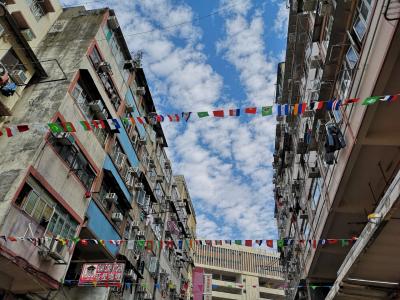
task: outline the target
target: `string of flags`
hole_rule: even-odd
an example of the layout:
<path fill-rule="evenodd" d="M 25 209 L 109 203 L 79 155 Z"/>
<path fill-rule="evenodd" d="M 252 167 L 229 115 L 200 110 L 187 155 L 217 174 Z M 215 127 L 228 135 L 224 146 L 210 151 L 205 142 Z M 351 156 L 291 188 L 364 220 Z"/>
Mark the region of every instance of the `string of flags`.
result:
<path fill-rule="evenodd" d="M 144 125 L 148 124 L 152 125 L 163 122 L 167 119 L 171 122 L 189 121 L 190 117 L 196 114 L 199 119 L 210 117 L 218 118 L 231 117 L 239 117 L 242 113 L 246 115 L 277 116 L 301 116 L 306 117 L 310 115 L 305 115 L 305 111 L 316 111 L 324 109 L 331 111 L 339 110 L 339 107 L 360 102 L 361 98 L 351 98 L 343 100 L 314 101 L 309 104 L 305 103 L 289 104 L 276 104 L 268 106 L 258 107 L 252 107 L 229 109 L 223 109 L 211 111 L 189 112 L 185 112 L 162 115 L 155 113 L 150 113 L 146 116 L 115 118 L 100 120 L 92 120 L 90 121 L 84 120 L 73 123 L 72 122 L 50 123 L 21 124 L 4 127 L 0 132 L 0 137 L 3 136 L 11 137 L 30 130 L 30 129 L 45 130 L 49 130 L 53 133 L 70 132 L 76 132 L 76 127 L 80 126 L 84 131 L 91 131 L 94 129 L 108 129 L 116 131 L 124 125 L 134 125 L 137 123 Z M 400 93 L 399 94 L 382 96 L 373 96 L 365 98 L 361 103 L 363 105 L 371 105 L 380 101 L 387 102 L 393 102 L 399 99 Z"/>
<path fill-rule="evenodd" d="M 278 239 L 256 240 L 196 240 L 190 239 L 178 240 L 178 248 L 182 250 L 184 242 L 187 247 L 192 248 L 196 245 L 216 246 L 221 245 L 241 245 L 249 247 L 257 245 L 261 247 L 264 243 L 266 247 L 273 248 L 276 246 L 279 248 L 292 245 L 304 245 L 308 244 L 315 248 L 319 245 L 333 245 L 337 244 L 343 247 L 348 246 L 356 241 L 358 237 L 353 237 L 349 239 L 310 239 L 306 240 L 300 239 Z M 38 238 L 28 237 L 18 237 L 1 235 L 0 238 L 6 242 L 28 241 L 40 246 L 50 242 L 54 240 L 64 245 L 79 244 L 83 246 L 94 245 L 100 245 L 104 246 L 107 244 L 119 246 L 125 242 L 128 246 L 135 246 L 141 249 L 152 250 L 156 243 L 161 247 L 174 248 L 174 240 L 121 240 L 81 239 L 77 237 L 68 239 L 69 238 L 60 238 L 42 237 Z"/>
<path fill-rule="evenodd" d="M 293 287 L 289 287 L 289 283 L 284 283 L 277 286 L 275 288 L 282 289 L 280 288 L 287 289 L 305 288 L 309 287 L 313 289 L 314 290 L 318 288 L 330 288 L 333 286 L 331 285 L 321 285 L 311 284 L 308 286 L 304 285 L 300 285 Z M 123 283 L 117 283 L 116 286 L 120 288 L 120 287 L 124 286 L 124 289 L 131 289 L 131 287 L 139 286 L 145 289 L 149 288 L 148 287 L 145 283 L 129 282 L 125 282 Z M 239 288 L 243 288 L 242 289 L 247 287 L 256 288 L 263 287 L 258 285 L 245 286 L 244 284 L 236 283 L 229 283 L 221 287 Z M 62 284 L 68 285 L 78 284 L 79 280 L 72 280 L 65 279 Z M 215 289 L 221 286 L 213 283 L 211 288 Z M 158 282 L 156 285 L 156 289 L 160 289 L 160 285 Z M 93 281 L 93 286 L 97 285 L 96 281 Z M 271 287 L 273 286 L 268 286 Z"/>

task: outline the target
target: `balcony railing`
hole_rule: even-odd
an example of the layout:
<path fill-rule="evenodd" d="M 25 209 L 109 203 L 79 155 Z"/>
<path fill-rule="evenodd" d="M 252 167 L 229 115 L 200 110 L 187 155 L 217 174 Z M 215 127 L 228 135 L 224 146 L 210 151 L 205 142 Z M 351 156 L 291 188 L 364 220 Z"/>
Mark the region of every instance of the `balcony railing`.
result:
<path fill-rule="evenodd" d="M 38 21 L 46 14 L 44 10 L 40 4 L 38 0 L 27 0 L 27 2 L 29 6 L 32 13 L 37 21 Z"/>

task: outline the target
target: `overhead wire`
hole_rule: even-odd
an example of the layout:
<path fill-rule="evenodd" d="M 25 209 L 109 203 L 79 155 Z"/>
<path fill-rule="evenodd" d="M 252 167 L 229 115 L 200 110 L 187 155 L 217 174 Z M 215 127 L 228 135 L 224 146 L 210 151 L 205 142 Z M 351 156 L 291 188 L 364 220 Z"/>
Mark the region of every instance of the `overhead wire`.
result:
<path fill-rule="evenodd" d="M 205 19 L 218 14 L 223 11 L 239 5 L 244 3 L 240 0 L 233 3 L 235 4 L 226 5 L 205 15 L 194 18 L 191 20 L 178 23 L 162 27 L 155 28 L 150 30 L 139 32 L 128 33 L 119 35 L 114 35 L 114 37 L 128 37 L 126 36 L 132 37 L 151 33 L 156 32 L 160 32 L 167 31 L 180 26 L 188 24 Z M 88 38 L 84 39 L 77 39 L 71 40 L 67 42 L 61 43 L 48 44 L 40 46 L 30 47 L 33 49 L 45 48 L 58 47 L 63 47 L 68 46 L 74 43 L 93 40 L 93 38 Z M 108 0 L 95 0 L 97 1 L 85 2 L 88 3 L 103 2 Z M 66 7 L 71 7 L 78 6 L 84 3 L 78 3 L 73 6 L 63 6 Z M 27 49 L 24 47 L 13 47 L 13 49 Z M 106 37 L 105 39 L 96 39 L 96 41 L 107 41 Z M 1 50 L 10 50 L 8 49 L 0 49 Z"/>

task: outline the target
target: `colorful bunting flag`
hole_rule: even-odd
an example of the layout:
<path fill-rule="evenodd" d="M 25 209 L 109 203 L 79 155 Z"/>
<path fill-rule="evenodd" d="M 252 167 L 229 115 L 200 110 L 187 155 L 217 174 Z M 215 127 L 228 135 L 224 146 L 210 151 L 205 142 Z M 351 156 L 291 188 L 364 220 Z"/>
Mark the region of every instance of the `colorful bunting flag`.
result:
<path fill-rule="evenodd" d="M 216 110 L 218 111 L 213 111 L 213 116 L 216 117 L 224 117 L 224 110 Z"/>
<path fill-rule="evenodd" d="M 256 114 L 257 110 L 257 108 L 255 107 L 247 107 L 249 108 L 245 108 L 245 113 L 250 114 Z"/>
<path fill-rule="evenodd" d="M 345 99 L 345 102 L 344 100 L 343 105 L 347 105 L 352 103 L 356 103 L 360 101 L 360 98 L 352 98 L 348 99 Z"/>
<path fill-rule="evenodd" d="M 209 113 L 207 112 L 197 112 L 198 117 L 201 118 L 208 117 L 209 115 Z"/>
<path fill-rule="evenodd" d="M 362 105 L 371 105 L 377 102 L 382 97 L 380 96 L 371 96 L 373 97 L 368 97 L 365 99 L 364 100 L 362 103 Z"/>
<path fill-rule="evenodd" d="M 235 244 L 238 245 L 242 245 L 242 240 L 235 240 Z"/>
<path fill-rule="evenodd" d="M 252 240 L 245 240 L 245 246 L 252 247 Z"/>
<path fill-rule="evenodd" d="M 167 116 L 171 122 L 179 122 L 180 120 L 180 118 L 178 114 L 175 114 L 171 115 L 167 115 Z"/>
<path fill-rule="evenodd" d="M 88 121 L 80 121 L 80 123 L 85 131 L 90 131 L 92 129 Z"/>
<path fill-rule="evenodd" d="M 182 119 L 183 119 L 187 122 L 189 119 L 192 113 L 193 112 L 182 112 Z"/>
<path fill-rule="evenodd" d="M 266 240 L 266 243 L 267 247 L 272 248 L 273 248 L 273 240 Z"/>
<path fill-rule="evenodd" d="M 262 110 L 261 112 L 262 116 L 268 116 L 273 114 L 273 111 L 272 106 L 264 106 L 263 108 L 262 106 Z"/>
<path fill-rule="evenodd" d="M 240 109 L 230 109 L 229 112 L 229 116 L 240 116 Z"/>

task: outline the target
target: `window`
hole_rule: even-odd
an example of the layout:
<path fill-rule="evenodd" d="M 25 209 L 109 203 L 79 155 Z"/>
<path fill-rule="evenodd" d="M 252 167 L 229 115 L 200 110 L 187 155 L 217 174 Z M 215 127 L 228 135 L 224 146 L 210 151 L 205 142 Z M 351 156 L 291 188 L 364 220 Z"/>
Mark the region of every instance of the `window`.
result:
<path fill-rule="evenodd" d="M 72 96 L 76 101 L 79 107 L 87 119 L 91 120 L 102 119 L 107 119 L 109 116 L 108 112 L 103 103 L 102 100 L 96 100 L 100 105 L 99 109 L 102 109 L 101 113 L 104 115 L 99 118 L 90 107 L 90 104 L 93 104 L 95 99 L 92 98 L 87 91 L 88 89 L 82 80 L 79 80 L 72 91 Z M 93 132 L 100 143 L 104 148 L 106 140 L 108 136 L 108 129 L 97 128 L 93 128 Z"/>
<path fill-rule="evenodd" d="M 89 56 L 91 61 L 95 68 L 97 68 L 97 67 L 102 61 L 102 59 L 100 54 L 97 48 L 95 46 Z"/>
<path fill-rule="evenodd" d="M 324 38 L 323 43 L 322 43 L 325 49 L 327 49 L 329 44 L 330 36 L 333 24 L 334 18 L 333 16 L 330 16 L 328 21 L 324 29 Z"/>
<path fill-rule="evenodd" d="M 353 46 L 350 46 L 346 54 L 346 60 L 351 70 L 352 69 L 353 69 L 357 63 L 359 58 L 359 56 L 357 52 L 354 48 Z"/>
<path fill-rule="evenodd" d="M 37 21 L 39 21 L 46 13 L 40 3 L 44 1 L 33 0 L 27 0 L 27 3 L 32 13 Z"/>
<path fill-rule="evenodd" d="M 17 71 L 19 70 L 26 71 L 26 69 L 22 62 L 18 57 L 16 53 L 13 49 L 11 49 L 2 57 L 1 61 L 4 66 L 6 66 L 7 70 L 11 73 L 16 70 Z"/>
<path fill-rule="evenodd" d="M 367 27 L 369 17 L 371 12 L 372 4 L 373 0 L 360 0 L 357 9 L 358 14 L 357 14 L 353 27 L 355 33 L 360 42 L 361 42 L 364 37 Z"/>
<path fill-rule="evenodd" d="M 164 198 L 164 193 L 163 191 L 160 183 L 157 183 L 155 187 L 154 192 L 156 197 L 159 202 L 162 202 Z"/>
<path fill-rule="evenodd" d="M 320 199 L 321 197 L 321 178 L 316 178 L 315 180 L 314 178 L 311 188 L 311 205 L 313 210 L 316 210 L 317 207 Z"/>
<path fill-rule="evenodd" d="M 54 235 L 59 235 L 65 238 L 74 238 L 78 225 L 78 224 L 68 213 L 64 208 L 57 204 L 47 192 L 37 181 L 30 177 L 29 177 L 26 183 L 16 201 L 16 204 L 36 221 L 41 226 L 45 228 L 46 232 L 50 232 Z"/>
<path fill-rule="evenodd" d="M 340 80 L 339 93 L 339 97 L 340 99 L 344 99 L 348 96 L 348 92 L 350 87 L 351 81 L 351 76 L 346 63 L 344 63 L 342 67 L 342 75 Z"/>
<path fill-rule="evenodd" d="M 74 144 L 70 143 L 65 143 L 60 139 L 54 137 L 50 137 L 50 142 L 55 150 L 61 157 L 68 166 L 76 175 L 87 190 L 90 190 L 92 184 L 96 175 L 88 161 L 82 153 Z"/>

